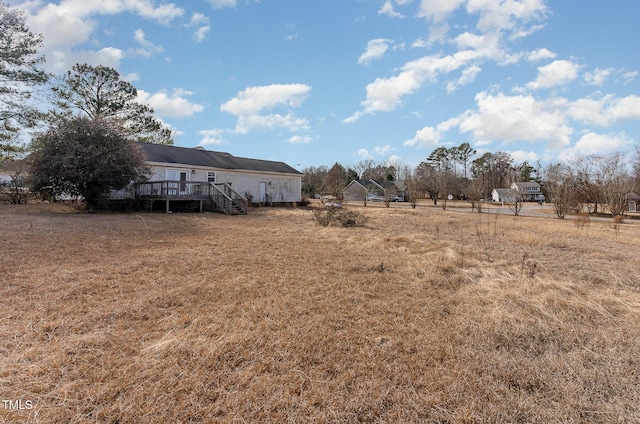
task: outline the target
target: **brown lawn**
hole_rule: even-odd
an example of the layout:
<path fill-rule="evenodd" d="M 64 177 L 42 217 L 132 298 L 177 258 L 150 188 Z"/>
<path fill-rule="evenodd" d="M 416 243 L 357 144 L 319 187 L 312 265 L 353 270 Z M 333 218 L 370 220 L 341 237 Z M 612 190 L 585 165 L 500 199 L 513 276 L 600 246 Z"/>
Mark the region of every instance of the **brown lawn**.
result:
<path fill-rule="evenodd" d="M 61 205 L 0 205 L 0 400 L 0 422 L 84 423 L 245 422 L 376 422 L 491 423 L 502 422 L 625 423 L 640 422 L 640 226 L 596 221 L 580 229 L 572 221 L 465 213 L 428 208 L 359 208 L 370 218 L 365 228 L 318 227 L 308 209 L 251 209 L 249 216 L 231 217 L 215 214 L 83 214 Z"/>

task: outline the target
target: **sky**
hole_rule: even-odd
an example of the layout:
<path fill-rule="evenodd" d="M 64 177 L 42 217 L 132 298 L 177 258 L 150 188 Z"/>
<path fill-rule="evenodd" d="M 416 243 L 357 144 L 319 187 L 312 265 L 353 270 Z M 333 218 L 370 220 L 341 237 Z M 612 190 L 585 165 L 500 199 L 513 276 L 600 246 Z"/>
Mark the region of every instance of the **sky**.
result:
<path fill-rule="evenodd" d="M 8 0 L 8 4 L 24 10 L 31 32 L 44 34 L 45 69 L 60 75 L 77 63 L 111 66 L 138 89 L 138 100 L 153 107 L 157 117 L 176 132 L 175 145 L 228 152 L 233 155 L 285 162 L 299 169 L 338 162 L 346 166 L 364 159 L 416 166 L 436 148 L 456 146 L 467 141 L 478 153 L 508 151 L 517 162 L 547 163 L 582 155 L 632 151 L 640 141 L 640 58 L 637 45 L 640 35 L 640 2 L 633 0 L 204 0 L 177 1 L 135 0 Z"/>

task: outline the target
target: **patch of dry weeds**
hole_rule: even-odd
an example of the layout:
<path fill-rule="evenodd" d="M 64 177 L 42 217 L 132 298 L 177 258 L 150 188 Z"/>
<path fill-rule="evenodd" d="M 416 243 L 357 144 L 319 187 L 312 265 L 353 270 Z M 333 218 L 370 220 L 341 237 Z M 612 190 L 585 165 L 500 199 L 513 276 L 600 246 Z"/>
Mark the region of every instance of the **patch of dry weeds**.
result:
<path fill-rule="evenodd" d="M 33 409 L 18 411 L 0 409 L 0 419 L 9 422 L 308 422 L 634 422 L 640 419 L 640 359 L 637 227 L 623 226 L 617 235 L 608 225 L 595 222 L 582 229 L 561 221 L 411 209 L 360 208 L 369 219 L 365 228 L 318 227 L 308 209 L 253 209 L 248 216 L 160 214 L 128 215 L 74 214 L 0 206 L 0 236 L 6 248 L 0 261 L 0 357 L 0 398 L 33 401 Z"/>

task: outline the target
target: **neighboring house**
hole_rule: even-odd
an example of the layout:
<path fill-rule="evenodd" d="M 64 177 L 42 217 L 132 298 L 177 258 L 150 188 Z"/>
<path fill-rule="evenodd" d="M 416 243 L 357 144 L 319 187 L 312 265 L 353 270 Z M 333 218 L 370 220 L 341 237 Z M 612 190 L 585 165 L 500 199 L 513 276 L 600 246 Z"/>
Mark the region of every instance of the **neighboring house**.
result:
<path fill-rule="evenodd" d="M 640 195 L 634 192 L 633 192 L 626 194 L 626 198 L 628 202 L 628 211 L 631 212 L 637 212 L 639 207 L 640 201 Z"/>
<path fill-rule="evenodd" d="M 379 201 L 384 201 L 387 195 L 392 201 L 404 201 L 406 198 L 406 183 L 403 181 L 386 181 L 369 179 L 371 180 L 352 180 L 343 190 L 343 199 L 349 201 Z"/>
<path fill-rule="evenodd" d="M 370 186 L 367 181 L 352 180 L 343 190 L 343 199 L 346 201 L 364 201 L 368 197 L 369 193 Z"/>
<path fill-rule="evenodd" d="M 201 147 L 191 148 L 143 143 L 138 143 L 147 157 L 147 163 L 151 169 L 151 175 L 148 183 L 138 184 L 135 189 L 135 197 L 153 200 L 164 200 L 168 211 L 170 201 L 182 200 L 186 201 L 193 200 L 199 201 L 202 209 L 202 201 L 213 200 L 217 209 L 221 209 L 228 213 L 233 213 L 235 207 L 238 213 L 246 213 L 247 200 L 260 203 L 285 203 L 301 201 L 301 183 L 302 173 L 282 162 L 237 157 L 225 152 L 208 151 Z"/>
<path fill-rule="evenodd" d="M 517 199 L 520 201 L 544 201 L 544 196 L 538 183 L 533 181 L 531 182 L 516 182 L 511 185 L 510 188 L 501 188 L 493 190 L 491 196 L 493 202 L 502 202 L 513 203 Z"/>
<path fill-rule="evenodd" d="M 523 201 L 543 201 L 544 197 L 540 185 L 536 182 L 532 181 L 530 182 L 516 182 L 511 185 L 510 189 L 516 190 L 520 195 Z"/>
<path fill-rule="evenodd" d="M 0 186 L 10 185 L 11 181 L 12 183 L 12 178 L 8 173 L 2 172 L 0 170 Z"/>
<path fill-rule="evenodd" d="M 517 195 L 518 195 L 518 191 L 514 189 L 494 189 L 491 196 L 493 202 L 504 203 L 504 202 L 509 203 L 514 203 Z"/>

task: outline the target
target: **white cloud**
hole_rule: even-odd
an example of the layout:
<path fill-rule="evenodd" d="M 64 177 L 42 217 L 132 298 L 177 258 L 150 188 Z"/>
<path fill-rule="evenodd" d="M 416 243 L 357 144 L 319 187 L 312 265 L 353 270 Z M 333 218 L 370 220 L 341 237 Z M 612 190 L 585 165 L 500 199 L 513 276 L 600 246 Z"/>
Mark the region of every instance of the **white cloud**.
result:
<path fill-rule="evenodd" d="M 607 95 L 597 99 L 591 98 L 584 98 L 571 102 L 567 102 L 567 116 L 586 125 L 592 125 L 596 126 L 607 127 L 627 119 L 636 120 L 640 120 L 640 97 L 633 95 L 621 98 L 617 98 L 613 95 Z"/>
<path fill-rule="evenodd" d="M 448 56 L 427 56 L 407 63 L 401 68 L 401 72 L 395 76 L 387 78 L 379 78 L 366 86 L 366 100 L 362 101 L 363 110 L 355 113 L 342 121 L 346 123 L 352 123 L 367 114 L 372 114 L 379 111 L 387 112 L 393 110 L 401 104 L 402 97 L 414 92 L 427 82 L 435 82 L 440 74 L 446 74 L 462 67 L 473 61 L 481 60 L 495 53 L 492 49 L 484 49 L 480 50 L 462 50 Z"/>
<path fill-rule="evenodd" d="M 567 84 L 574 80 L 578 77 L 579 65 L 567 60 L 557 60 L 545 66 L 538 67 L 538 75 L 535 81 L 529 83 L 525 86 L 530 89 L 534 89 L 549 88 Z"/>
<path fill-rule="evenodd" d="M 221 136 L 225 132 L 220 129 L 213 129 L 209 130 L 203 130 L 198 133 L 203 137 L 199 143 L 199 146 L 228 144 Z"/>
<path fill-rule="evenodd" d="M 74 63 L 81 62 L 96 64 L 99 58 L 104 58 L 109 62 L 102 62 L 103 65 L 115 67 L 119 65 L 121 49 L 111 46 L 103 46 L 98 50 L 76 49 L 76 47 L 87 43 L 91 38 L 98 25 L 95 16 L 106 15 L 115 15 L 126 12 L 130 12 L 162 24 L 167 24 L 184 13 L 183 9 L 172 3 L 168 3 L 155 7 L 153 0 L 106 0 L 98 1 L 76 0 L 61 0 L 58 4 L 48 3 L 43 6 L 41 2 L 31 2 L 23 4 L 27 11 L 27 24 L 34 33 L 43 33 L 44 47 L 42 52 L 47 58 L 45 65 L 46 69 L 57 73 L 69 70 Z"/>
<path fill-rule="evenodd" d="M 612 68 L 605 69 L 601 69 L 597 68 L 593 72 L 589 72 L 585 73 L 584 77 L 584 81 L 588 84 L 598 86 L 602 86 L 607 79 L 611 76 L 612 72 Z"/>
<path fill-rule="evenodd" d="M 59 50 L 51 52 L 47 57 L 48 69 L 59 73 L 68 71 L 73 64 L 80 63 L 84 63 L 96 66 L 101 65 L 117 69 L 125 55 L 124 52 L 119 49 L 111 47 L 107 47 L 96 51 L 65 51 Z"/>
<path fill-rule="evenodd" d="M 477 65 L 473 65 L 463 70 L 461 77 L 447 84 L 447 92 L 450 93 L 456 90 L 460 87 L 468 84 L 473 82 L 478 74 L 483 70 Z"/>
<path fill-rule="evenodd" d="M 274 84 L 266 86 L 250 87 L 238 93 L 236 97 L 222 104 L 219 110 L 232 114 L 238 118 L 236 132 L 245 133 L 255 129 L 271 129 L 282 128 L 291 131 L 297 131 L 309 129 L 308 120 L 296 118 L 290 110 L 286 115 L 276 113 L 270 114 L 262 114 L 266 110 L 270 110 L 277 107 L 289 109 L 300 107 L 303 101 L 308 97 L 311 87 L 303 84 Z"/>
<path fill-rule="evenodd" d="M 390 145 L 384 145 L 386 146 L 378 147 L 380 146 L 375 146 L 373 150 L 377 155 L 384 156 L 388 155 L 390 152 L 396 150 L 395 148 Z"/>
<path fill-rule="evenodd" d="M 366 51 L 359 57 L 358 62 L 360 64 L 368 64 L 374 60 L 381 59 L 388 50 L 392 40 L 379 38 L 379 39 L 370 40 L 367 45 Z"/>
<path fill-rule="evenodd" d="M 193 33 L 193 37 L 195 41 L 199 43 L 200 42 L 204 41 L 206 39 L 207 35 L 211 29 L 212 28 L 208 25 L 200 27 Z"/>
<path fill-rule="evenodd" d="M 556 54 L 549 50 L 545 48 L 543 48 L 530 52 L 528 56 L 528 60 L 532 62 L 549 59 L 553 59 L 557 57 L 557 54 Z"/>
<path fill-rule="evenodd" d="M 428 42 L 422 38 L 421 38 L 414 40 L 414 41 L 411 45 L 412 48 L 425 48 L 429 46 Z"/>
<path fill-rule="evenodd" d="M 468 14 L 479 14 L 479 19 L 476 27 L 483 32 L 495 30 L 504 30 L 518 28 L 518 25 L 522 22 L 526 23 L 532 20 L 537 20 L 541 18 L 548 12 L 543 0 L 529 0 L 519 1 L 509 0 L 505 1 L 485 0 L 468 0 L 466 7 Z M 524 30 L 518 29 L 517 33 Z"/>
<path fill-rule="evenodd" d="M 134 33 L 134 38 L 137 43 L 140 44 L 140 48 L 135 49 L 135 54 L 147 58 L 153 56 L 154 54 L 163 52 L 164 48 L 160 45 L 154 45 L 153 43 L 146 39 L 146 35 L 142 29 L 137 29 Z"/>
<path fill-rule="evenodd" d="M 204 110 L 204 105 L 193 103 L 187 99 L 193 93 L 180 89 L 174 89 L 170 95 L 164 90 L 151 94 L 142 90 L 138 90 L 138 101 L 153 108 L 155 113 L 161 117 L 174 118 L 183 118 L 191 116 Z"/>
<path fill-rule="evenodd" d="M 631 95 L 619 99 L 612 104 L 609 112 L 613 120 L 615 121 L 627 119 L 631 119 L 640 120 L 640 98 L 636 95 Z"/>
<path fill-rule="evenodd" d="M 59 5 L 50 3 L 41 9 L 34 15 L 29 15 L 27 19 L 27 23 L 34 33 L 43 33 L 44 45 L 47 50 L 62 49 L 71 47 L 86 42 L 89 38 L 97 25 L 95 21 L 85 20 L 85 16 L 80 14 L 75 13 L 64 2 Z"/>
<path fill-rule="evenodd" d="M 630 71 L 632 72 L 627 72 L 623 74 L 624 82 L 625 85 L 631 82 L 636 79 L 639 73 L 637 72 L 639 71 Z"/>
<path fill-rule="evenodd" d="M 554 101 L 554 99 L 539 101 L 531 96 L 506 96 L 500 93 L 496 96 L 483 92 L 476 95 L 478 110 L 473 112 L 469 112 L 459 125 L 461 132 L 471 132 L 477 140 L 487 140 L 508 142 L 525 141 L 531 142 L 542 141 L 548 142 L 551 147 L 556 148 L 569 145 L 573 130 L 567 123 L 562 113 L 563 102 Z"/>
<path fill-rule="evenodd" d="M 572 102 L 567 102 L 567 115 L 574 120 L 587 125 L 608 126 L 610 123 L 610 117 L 605 116 L 604 111 L 605 107 L 613 100 L 611 96 L 605 96 L 599 99 L 589 98 L 582 98 Z"/>
<path fill-rule="evenodd" d="M 285 115 L 279 114 L 253 115 L 239 116 L 236 126 L 235 131 L 241 134 L 245 134 L 254 130 L 274 130 L 279 128 L 287 130 L 291 132 L 304 131 L 308 130 L 310 128 L 307 119 L 301 118 L 297 118 L 291 112 Z"/>
<path fill-rule="evenodd" d="M 296 135 L 294 136 L 293 136 L 288 139 L 288 143 L 293 144 L 307 144 L 313 141 L 311 136 L 302 136 Z"/>
<path fill-rule="evenodd" d="M 415 146 L 428 148 L 435 147 L 442 139 L 442 133 L 438 130 L 429 126 L 427 126 L 420 130 L 417 131 L 413 139 L 408 140 L 404 142 L 404 146 L 411 147 Z"/>
<path fill-rule="evenodd" d="M 196 12 L 194 12 L 190 20 L 189 24 L 187 24 L 188 27 L 192 27 L 209 24 L 210 20 L 206 15 Z"/>
<path fill-rule="evenodd" d="M 190 22 L 185 26 L 188 28 L 196 28 L 192 36 L 194 40 L 198 43 L 203 41 L 206 39 L 207 33 L 212 29 L 209 25 L 209 18 L 201 13 L 193 13 Z"/>
<path fill-rule="evenodd" d="M 521 29 L 519 30 L 515 30 L 509 38 L 512 40 L 516 40 L 518 39 L 527 37 L 538 31 L 543 29 L 546 25 L 533 25 L 533 26 L 526 28 Z"/>
<path fill-rule="evenodd" d="M 219 9 L 227 7 L 236 7 L 237 4 L 237 0 L 207 0 L 212 6 L 215 9 Z"/>
<path fill-rule="evenodd" d="M 357 155 L 363 159 L 373 159 L 373 156 L 369 153 L 367 149 L 362 148 L 358 150 Z"/>
<path fill-rule="evenodd" d="M 519 164 L 526 161 L 531 164 L 536 162 L 540 159 L 539 155 L 535 152 L 530 151 L 528 152 L 521 150 L 509 152 L 513 159 L 515 163 Z"/>
<path fill-rule="evenodd" d="M 378 11 L 379 16 L 380 15 L 387 15 L 391 17 L 401 18 L 405 17 L 402 14 L 395 11 L 394 8 L 393 4 L 391 0 L 385 0 L 385 1 L 381 7 Z"/>
<path fill-rule="evenodd" d="M 221 111 L 227 112 L 238 116 L 256 114 L 265 109 L 269 109 L 281 105 L 291 107 L 299 107 L 304 100 L 308 97 L 311 87 L 303 84 L 274 84 L 266 86 L 249 87 L 238 93 L 236 97 L 228 101 L 221 105 Z"/>
<path fill-rule="evenodd" d="M 450 14 L 463 4 L 466 0 L 421 0 L 420 11 L 420 15 L 436 23 L 441 22 L 447 18 L 449 14 Z"/>
<path fill-rule="evenodd" d="M 132 83 L 139 80 L 140 78 L 140 76 L 136 73 L 128 73 L 130 74 L 122 75 L 121 74 L 121 78 L 124 82 L 125 81 Z"/>
<path fill-rule="evenodd" d="M 572 151 L 578 155 L 605 154 L 621 150 L 633 144 L 633 141 L 623 133 L 619 134 L 598 134 L 590 131 L 579 139 Z"/>

